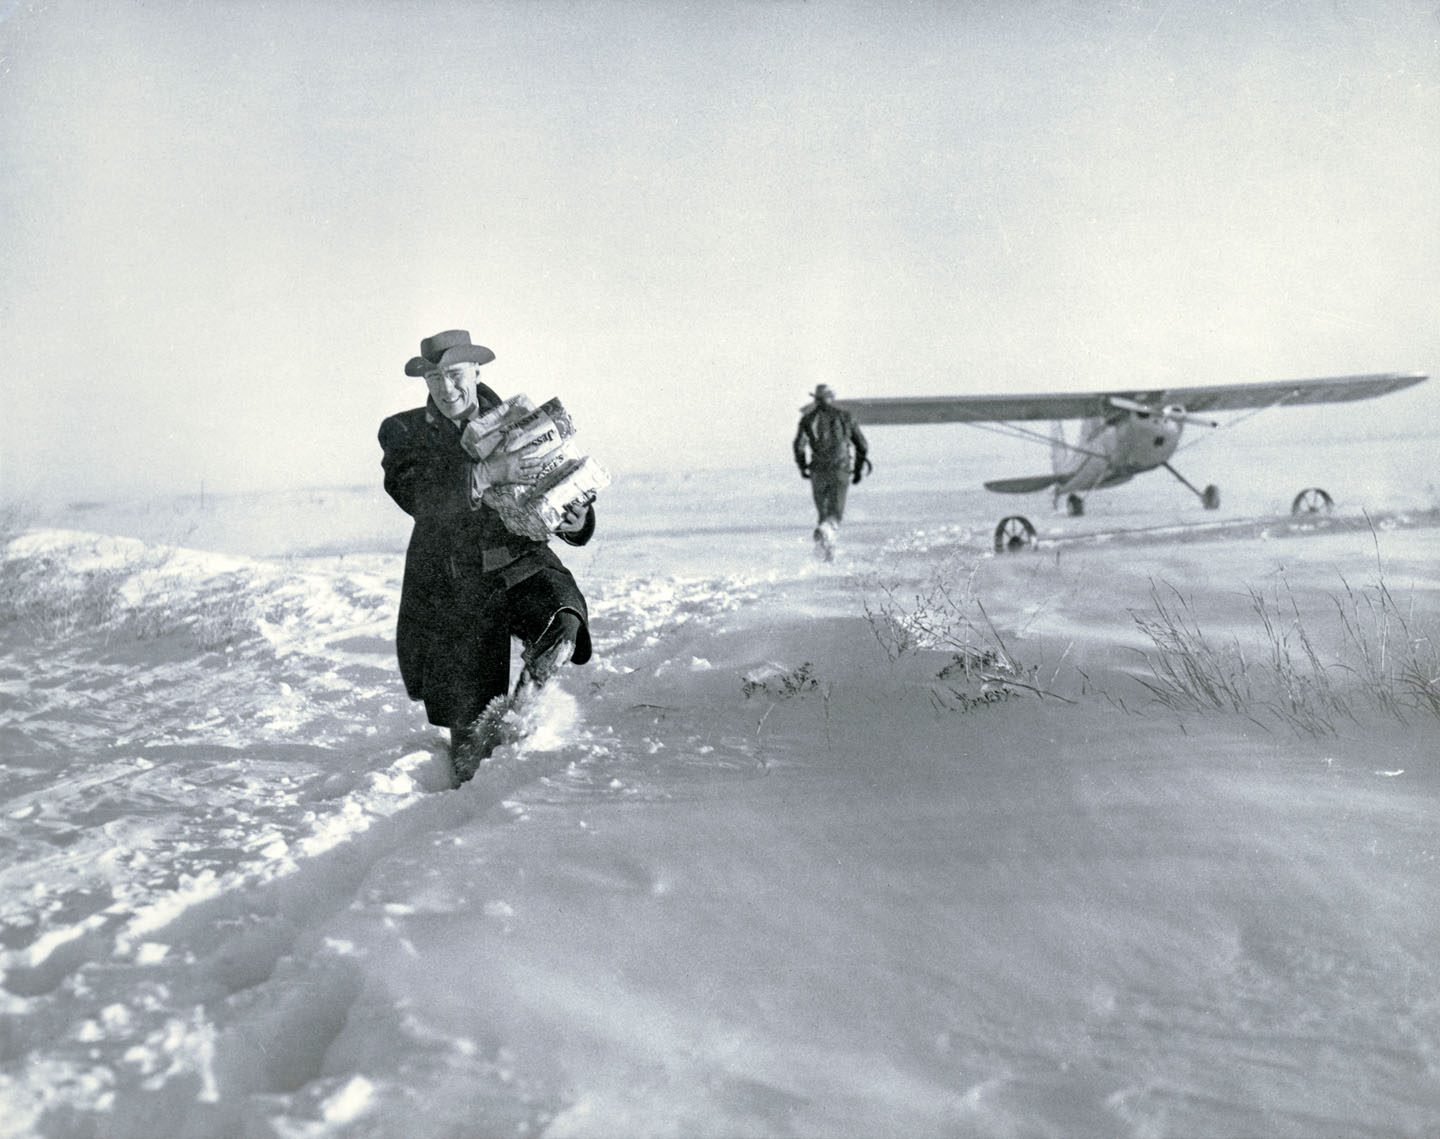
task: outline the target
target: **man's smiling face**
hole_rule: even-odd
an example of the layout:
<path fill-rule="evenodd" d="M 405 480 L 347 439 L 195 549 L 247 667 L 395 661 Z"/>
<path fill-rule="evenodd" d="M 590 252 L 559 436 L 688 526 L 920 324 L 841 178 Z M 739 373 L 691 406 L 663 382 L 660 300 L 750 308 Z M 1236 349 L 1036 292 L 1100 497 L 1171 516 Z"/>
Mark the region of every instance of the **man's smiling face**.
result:
<path fill-rule="evenodd" d="M 425 380 L 432 399 L 440 411 L 454 422 L 466 419 L 478 409 L 477 390 L 479 365 L 472 362 L 454 362 L 442 369 L 435 368 L 425 372 Z"/>

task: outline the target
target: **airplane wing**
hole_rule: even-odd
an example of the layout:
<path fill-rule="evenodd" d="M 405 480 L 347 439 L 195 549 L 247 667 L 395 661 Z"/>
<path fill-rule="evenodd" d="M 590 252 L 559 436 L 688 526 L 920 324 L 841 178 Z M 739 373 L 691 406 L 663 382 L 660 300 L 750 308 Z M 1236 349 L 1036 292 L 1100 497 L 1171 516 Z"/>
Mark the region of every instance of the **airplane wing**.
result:
<path fill-rule="evenodd" d="M 857 422 L 868 425 L 1077 419 L 1107 416 L 1115 410 L 1111 398 L 1140 402 L 1157 407 L 1178 403 L 1188 411 L 1231 410 L 1362 400 L 1395 392 L 1427 380 L 1426 374 L 1384 373 L 1311 379 L 1156 389 L 1132 389 L 1082 393 L 866 398 L 836 401 L 853 414 Z"/>

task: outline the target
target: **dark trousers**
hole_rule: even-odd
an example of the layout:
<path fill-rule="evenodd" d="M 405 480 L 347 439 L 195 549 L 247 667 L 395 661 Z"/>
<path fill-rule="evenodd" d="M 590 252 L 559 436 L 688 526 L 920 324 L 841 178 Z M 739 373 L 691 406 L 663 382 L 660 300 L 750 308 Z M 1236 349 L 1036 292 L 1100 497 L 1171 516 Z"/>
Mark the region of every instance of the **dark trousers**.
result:
<path fill-rule="evenodd" d="M 828 521 L 841 522 L 843 515 L 851 472 L 848 464 L 844 466 L 812 466 L 810 478 L 812 493 L 818 514 L 818 521 L 822 524 Z"/>
<path fill-rule="evenodd" d="M 463 583 L 459 591 L 460 609 L 453 639 L 443 649 L 450 657 L 434 692 L 427 674 L 425 698 L 431 723 L 442 723 L 454 729 L 469 726 L 494 697 L 506 694 L 510 686 L 511 636 L 518 637 L 527 648 L 537 644 L 562 610 L 569 610 L 581 618 L 587 610 L 574 578 L 564 568 L 545 568 L 506 588 L 495 574 Z"/>

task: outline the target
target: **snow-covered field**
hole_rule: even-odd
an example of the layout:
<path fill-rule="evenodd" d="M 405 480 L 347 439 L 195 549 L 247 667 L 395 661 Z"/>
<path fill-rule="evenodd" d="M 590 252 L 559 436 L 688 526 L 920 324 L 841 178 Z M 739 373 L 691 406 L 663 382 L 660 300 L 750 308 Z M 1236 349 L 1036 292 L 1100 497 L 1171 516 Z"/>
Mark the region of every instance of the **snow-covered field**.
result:
<path fill-rule="evenodd" d="M 877 447 L 877 477 L 854 491 L 837 561 L 813 560 L 808 489 L 790 469 L 618 478 L 590 548 L 561 551 L 591 599 L 597 659 L 560 675 L 473 784 L 449 791 L 444 739 L 405 698 L 392 654 L 406 520 L 376 486 L 233 498 L 81 504 L 18 516 L 5 545 L 0 607 L 0 1135 L 165 1137 L 514 1136 L 1422 1136 L 1440 1133 L 1440 718 L 1415 706 L 1434 686 L 1440 555 L 1432 439 L 1213 452 L 1227 504 L 1211 516 L 1161 473 L 1093 499 L 1086 518 L 1064 519 L 1041 497 L 1006 500 L 975 490 L 981 478 L 1025 471 L 965 455 L 963 434 L 950 450 L 899 462 Z M 1156 629 L 1168 611 L 1193 663 L 1216 665 L 1247 698 L 1217 710 L 1162 699 Z M 1018 509 L 1041 528 L 1039 549 L 1001 558 L 989 552 L 996 520 Z M 1294 491 L 1318 482 L 1338 499 L 1334 517 L 1296 525 L 1286 513 Z"/>

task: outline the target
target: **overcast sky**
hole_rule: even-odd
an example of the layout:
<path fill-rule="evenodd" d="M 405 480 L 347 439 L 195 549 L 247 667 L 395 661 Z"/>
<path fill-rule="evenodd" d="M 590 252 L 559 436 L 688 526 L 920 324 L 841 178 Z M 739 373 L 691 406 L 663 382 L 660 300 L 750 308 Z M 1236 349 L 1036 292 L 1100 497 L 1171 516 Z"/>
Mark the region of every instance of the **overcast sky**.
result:
<path fill-rule="evenodd" d="M 619 472 L 668 466 L 783 462 L 804 394 L 822 379 L 850 396 L 1124 387 L 1437 368 L 1440 340 L 1440 25 L 1436 0 L 1194 0 L 794 3 L 484 0 L 0 0 L 0 372 L 5 494 L 36 497 L 325 485 L 378 480 L 377 423 L 387 413 L 423 402 L 423 384 L 401 370 L 423 335 L 464 326 L 499 356 L 482 374 L 499 392 L 562 397 L 594 455 Z"/>

